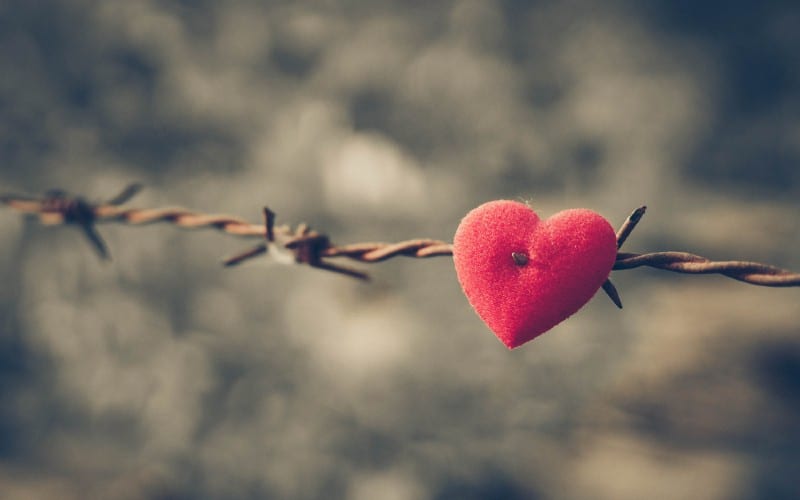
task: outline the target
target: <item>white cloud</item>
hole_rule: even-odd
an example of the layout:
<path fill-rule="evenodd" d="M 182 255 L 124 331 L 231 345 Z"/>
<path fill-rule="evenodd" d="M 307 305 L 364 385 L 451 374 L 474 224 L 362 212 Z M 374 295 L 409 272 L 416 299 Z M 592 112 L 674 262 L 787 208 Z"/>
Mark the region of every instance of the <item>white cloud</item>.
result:
<path fill-rule="evenodd" d="M 375 217 L 419 216 L 426 213 L 428 206 L 427 198 L 428 194 L 424 173 L 410 156 L 402 151 L 400 147 L 385 137 L 374 134 L 357 133 L 352 135 L 336 146 L 327 154 L 321 167 L 325 200 L 330 211 L 344 216 Z"/>

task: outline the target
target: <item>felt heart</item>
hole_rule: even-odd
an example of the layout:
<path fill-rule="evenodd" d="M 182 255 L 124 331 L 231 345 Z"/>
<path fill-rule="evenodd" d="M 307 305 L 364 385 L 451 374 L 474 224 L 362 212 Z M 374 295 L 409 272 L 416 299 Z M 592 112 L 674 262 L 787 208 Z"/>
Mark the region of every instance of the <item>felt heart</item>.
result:
<path fill-rule="evenodd" d="M 505 200 L 487 202 L 469 212 L 462 220 L 454 236 L 453 254 L 457 277 L 468 300 L 479 316 L 508 348 L 513 349 L 547 331 L 576 312 L 593 296 L 608 277 L 616 258 L 616 237 L 612 226 L 600 214 L 584 209 L 573 209 L 562 211 L 543 221 L 526 204 Z"/>

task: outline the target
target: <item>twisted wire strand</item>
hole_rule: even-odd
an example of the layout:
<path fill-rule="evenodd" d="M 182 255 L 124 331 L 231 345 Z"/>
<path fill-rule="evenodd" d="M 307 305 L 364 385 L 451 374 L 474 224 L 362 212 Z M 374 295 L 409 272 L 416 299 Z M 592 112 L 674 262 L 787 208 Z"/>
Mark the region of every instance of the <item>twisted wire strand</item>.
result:
<path fill-rule="evenodd" d="M 106 205 L 100 205 L 95 208 L 96 223 L 116 222 L 134 225 L 143 225 L 159 223 L 170 223 L 181 228 L 194 229 L 213 228 L 235 236 L 265 238 L 266 232 L 264 224 L 253 224 L 238 217 L 221 214 L 206 214 L 179 207 L 171 207 L 152 209 L 144 209 L 124 208 Z M 289 233 L 289 227 L 279 226 L 274 229 L 281 233 Z"/>
<path fill-rule="evenodd" d="M 38 215 L 42 223 L 50 225 L 80 223 L 87 226 L 93 223 L 120 223 L 134 225 L 165 223 L 188 229 L 212 228 L 238 237 L 265 238 L 270 230 L 275 239 L 282 242 L 286 248 L 295 249 L 311 234 L 325 242 L 315 247 L 315 255 L 298 261 L 322 268 L 362 276 L 359 272 L 337 267 L 321 260 L 340 257 L 366 263 L 377 263 L 399 256 L 426 258 L 453 255 L 453 244 L 433 239 L 415 239 L 393 243 L 367 242 L 336 246 L 329 242 L 325 236 L 312 232 L 303 224 L 293 231 L 289 226 L 283 225 L 268 229 L 264 224 L 254 224 L 238 217 L 219 214 L 208 214 L 177 207 L 149 209 L 125 208 L 110 202 L 90 205 L 80 198 L 69 198 L 59 194 L 39 199 L 12 195 L 0 196 L 0 202 L 20 212 Z M 644 266 L 683 274 L 719 274 L 750 284 L 773 287 L 789 287 L 800 286 L 800 274 L 766 264 L 746 261 L 714 261 L 691 253 L 669 251 L 639 254 L 619 251 L 613 270 L 625 270 Z M 645 207 L 641 207 L 631 214 L 618 233 L 618 245 L 622 244 L 642 217 Z M 75 208 L 88 208 L 88 221 L 80 219 L 81 212 Z M 257 248 L 252 255 L 264 253 Z M 127 199 L 122 194 L 115 198 Z"/>
<path fill-rule="evenodd" d="M 404 256 L 416 258 L 426 258 L 440 256 L 448 256 L 453 254 L 452 245 L 443 241 L 428 239 L 416 239 L 393 243 L 386 243 L 378 242 L 353 244 L 341 246 L 332 246 L 322 252 L 322 257 L 345 257 L 362 262 L 378 263 L 396 256 Z"/>
<path fill-rule="evenodd" d="M 136 225 L 160 223 L 170 223 L 179 227 L 190 229 L 213 228 L 235 236 L 265 238 L 266 232 L 265 224 L 254 224 L 237 217 L 220 214 L 205 214 L 178 207 L 173 207 L 158 209 L 125 209 L 102 205 L 96 208 L 97 222 L 118 222 Z M 442 241 L 430 239 L 415 239 L 396 243 L 370 242 L 352 244 L 341 246 L 329 246 L 320 252 L 320 256 L 326 258 L 343 257 L 362 262 L 380 262 L 396 256 L 404 256 L 422 258 L 446 255 L 452 255 L 452 245 Z M 276 238 L 292 240 L 295 234 L 289 226 L 282 225 L 272 228 Z"/>
<path fill-rule="evenodd" d="M 619 252 L 613 270 L 623 270 L 646 266 L 662 270 L 688 274 L 720 274 L 736 280 L 755 285 L 774 287 L 787 287 L 800 286 L 800 273 L 795 273 L 770 265 L 755 262 L 743 261 L 712 261 L 704 257 L 689 253 L 671 251 L 640 254 Z"/>

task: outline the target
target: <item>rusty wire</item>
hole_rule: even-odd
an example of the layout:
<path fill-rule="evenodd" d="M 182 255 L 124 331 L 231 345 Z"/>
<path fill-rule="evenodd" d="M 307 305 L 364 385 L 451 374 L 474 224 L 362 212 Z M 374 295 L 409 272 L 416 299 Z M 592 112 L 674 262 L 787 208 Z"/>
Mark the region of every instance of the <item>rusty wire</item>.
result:
<path fill-rule="evenodd" d="M 416 239 L 393 243 L 375 242 L 357 243 L 338 246 L 333 244 L 326 235 L 317 232 L 302 224 L 293 229 L 286 225 L 275 226 L 275 214 L 264 208 L 264 223 L 254 224 L 234 216 L 201 213 L 178 207 L 150 209 L 125 208 L 121 206 L 140 190 L 140 185 L 130 185 L 117 195 L 105 202 L 91 203 L 80 197 L 72 196 L 62 191 L 51 191 L 39 198 L 14 195 L 0 196 L 0 202 L 20 212 L 36 215 L 45 225 L 72 224 L 80 226 L 100 257 L 109 258 L 107 247 L 94 226 L 98 223 L 120 223 L 134 225 L 165 223 L 188 229 L 212 228 L 234 236 L 261 238 L 263 242 L 251 249 L 222 261 L 227 266 L 233 266 L 276 248 L 288 249 L 296 262 L 362 279 L 368 278 L 364 272 L 334 263 L 328 259 L 343 258 L 368 263 L 380 262 L 398 256 L 421 258 L 452 255 L 452 245 L 443 241 L 431 239 Z M 639 253 L 618 252 L 613 270 L 624 270 L 645 266 L 684 274 L 719 274 L 750 284 L 774 287 L 787 287 L 800 286 L 800 275 L 771 265 L 744 261 L 713 261 L 691 253 L 671 252 Z M 646 206 L 633 211 L 617 233 L 618 249 L 624 243 L 644 214 Z M 618 294 L 611 282 L 607 281 L 602 288 L 616 304 L 621 307 Z"/>
<path fill-rule="evenodd" d="M 120 206 L 137 193 L 142 187 L 136 184 L 127 187 L 120 193 L 107 201 L 92 204 L 82 197 L 72 196 L 61 190 L 51 190 L 40 198 L 16 195 L 0 195 L 0 202 L 22 213 L 37 216 L 43 225 L 73 224 L 80 227 L 100 257 L 104 259 L 110 259 L 107 246 L 95 228 L 96 223 L 119 223 L 131 225 L 143 225 L 159 223 L 168 223 L 186 229 L 215 229 L 234 236 L 261 239 L 266 241 L 251 249 L 222 261 L 227 266 L 237 265 L 254 257 L 268 252 L 270 247 L 280 247 L 291 252 L 296 262 L 362 279 L 368 279 L 367 273 L 330 262 L 326 259 L 341 257 L 361 262 L 380 262 L 396 256 L 422 258 L 446 255 L 452 255 L 452 245 L 446 242 L 430 239 L 417 239 L 394 243 L 373 242 L 336 246 L 331 243 L 327 236 L 312 230 L 306 224 L 300 224 L 294 229 L 287 225 L 274 225 L 275 215 L 268 209 L 264 209 L 265 223 L 255 224 L 234 216 L 202 213 L 179 207 L 157 208 L 153 209 L 129 208 Z"/>
<path fill-rule="evenodd" d="M 679 273 L 692 274 L 720 274 L 733 279 L 754 285 L 774 287 L 785 287 L 800 286 L 800 273 L 795 273 L 775 266 L 749 261 L 714 261 L 701 256 L 685 252 L 668 251 L 638 254 L 623 252 L 619 252 L 612 270 L 624 270 L 645 266 Z M 646 207 L 641 207 L 634 210 L 617 233 L 618 249 L 622 245 L 645 213 Z"/>
<path fill-rule="evenodd" d="M 756 262 L 740 261 L 712 261 L 704 257 L 685 252 L 668 251 L 640 254 L 619 252 L 613 270 L 623 270 L 646 266 L 674 272 L 690 274 L 720 274 L 750 284 L 773 287 L 785 287 L 800 286 L 800 273 L 796 273 L 773 266 Z"/>

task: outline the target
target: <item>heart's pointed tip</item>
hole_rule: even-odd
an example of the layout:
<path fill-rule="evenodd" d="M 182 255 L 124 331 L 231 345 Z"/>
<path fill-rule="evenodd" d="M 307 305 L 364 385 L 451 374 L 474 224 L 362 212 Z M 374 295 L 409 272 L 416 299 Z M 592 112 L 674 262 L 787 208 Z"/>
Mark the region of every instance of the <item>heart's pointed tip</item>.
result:
<path fill-rule="evenodd" d="M 496 337 L 508 350 L 512 350 L 524 343 L 524 341 L 521 341 L 512 334 L 502 334 L 492 330 Z"/>
<path fill-rule="evenodd" d="M 498 336 L 499 340 L 510 350 L 514 350 L 531 341 L 538 337 L 542 333 L 531 336 L 525 336 L 511 337 L 505 338 Z"/>

